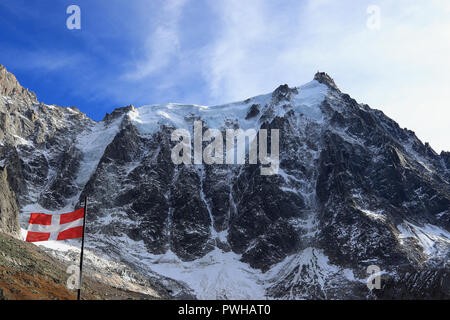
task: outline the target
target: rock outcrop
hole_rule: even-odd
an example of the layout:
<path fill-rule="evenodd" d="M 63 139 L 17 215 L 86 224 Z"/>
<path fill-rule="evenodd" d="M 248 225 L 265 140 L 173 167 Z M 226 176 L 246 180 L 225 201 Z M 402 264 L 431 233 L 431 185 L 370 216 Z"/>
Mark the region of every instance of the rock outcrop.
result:
<path fill-rule="evenodd" d="M 13 236 L 20 239 L 19 212 L 19 210 L 16 201 L 15 193 L 11 189 L 8 181 L 7 172 L 6 168 L 0 167 L 0 232 Z"/>
<path fill-rule="evenodd" d="M 37 101 L 36 95 L 32 92 L 22 87 L 19 83 L 14 75 L 8 72 L 4 66 L 0 64 L 0 95 L 7 96 L 14 98 L 19 98 L 27 101 L 32 103 Z"/>

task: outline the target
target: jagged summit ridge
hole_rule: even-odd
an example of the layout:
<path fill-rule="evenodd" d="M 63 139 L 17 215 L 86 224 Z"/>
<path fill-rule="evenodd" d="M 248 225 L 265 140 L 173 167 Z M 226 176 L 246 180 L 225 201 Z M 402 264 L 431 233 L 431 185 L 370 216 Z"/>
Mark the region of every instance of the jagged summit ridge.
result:
<path fill-rule="evenodd" d="M 206 127 L 219 129 L 239 127 L 244 130 L 250 129 L 259 129 L 262 124 L 277 116 L 281 116 L 290 110 L 296 113 L 302 114 L 310 118 L 319 119 L 323 117 L 320 108 L 321 102 L 326 98 L 328 88 L 314 80 L 305 85 L 293 88 L 283 85 L 279 87 L 271 93 L 257 96 L 245 100 L 227 104 L 212 106 L 191 105 L 170 103 L 168 104 L 143 106 L 139 108 L 127 108 L 117 109 L 113 114 L 127 114 L 131 121 L 142 134 L 152 134 L 163 125 L 190 130 L 192 126 L 192 121 L 196 119 L 202 120 Z"/>

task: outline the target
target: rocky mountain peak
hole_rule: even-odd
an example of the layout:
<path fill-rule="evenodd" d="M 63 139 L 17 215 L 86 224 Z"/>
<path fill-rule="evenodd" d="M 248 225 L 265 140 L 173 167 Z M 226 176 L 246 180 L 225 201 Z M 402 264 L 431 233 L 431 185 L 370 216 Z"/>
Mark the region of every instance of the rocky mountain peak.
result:
<path fill-rule="evenodd" d="M 6 68 L 2 65 L 0 65 L 0 94 L 6 96 L 17 96 L 25 98 L 33 102 L 37 102 L 36 95 L 32 92 L 22 87 L 14 75 L 8 72 Z"/>
<path fill-rule="evenodd" d="M 314 77 L 314 80 L 318 81 L 318 82 L 326 85 L 331 88 L 336 90 L 339 91 L 339 90 L 334 81 L 327 73 L 323 72 L 317 72 Z"/>
<path fill-rule="evenodd" d="M 131 111 L 136 110 L 136 108 L 132 105 L 127 106 L 118 108 L 117 108 L 111 113 L 107 113 L 104 118 L 103 120 L 107 122 L 111 121 Z"/>
<path fill-rule="evenodd" d="M 284 85 L 280 85 L 272 94 L 272 98 L 274 103 L 277 103 L 284 100 L 287 101 L 289 101 L 293 92 L 294 94 L 298 93 L 298 90 L 295 88 L 291 88 L 286 84 L 282 84 Z"/>

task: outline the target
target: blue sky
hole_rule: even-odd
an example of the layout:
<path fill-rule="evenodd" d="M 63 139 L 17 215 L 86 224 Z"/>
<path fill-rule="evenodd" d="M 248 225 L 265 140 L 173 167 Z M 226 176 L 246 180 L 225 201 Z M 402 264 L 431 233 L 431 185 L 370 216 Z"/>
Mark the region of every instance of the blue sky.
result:
<path fill-rule="evenodd" d="M 424 141 L 429 141 L 436 151 L 450 150 L 450 58 L 450 2 L 446 0 L 374 0 L 370 1 L 330 0 L 132 0 L 70 0 L 1 0 L 0 5 L 0 63 L 16 75 L 22 85 L 36 92 L 39 100 L 49 104 L 78 107 L 97 121 L 117 107 L 132 104 L 136 106 L 173 102 L 211 105 L 240 100 L 259 94 L 270 92 L 282 83 L 297 86 L 310 81 L 317 70 L 328 72 L 341 89 L 360 101 L 381 110 L 405 127 L 414 131 Z M 71 3 L 81 7 L 81 30 L 67 30 L 66 25 L 66 9 Z M 366 8 L 375 4 L 380 10 L 380 29 L 367 28 L 369 15 Z"/>

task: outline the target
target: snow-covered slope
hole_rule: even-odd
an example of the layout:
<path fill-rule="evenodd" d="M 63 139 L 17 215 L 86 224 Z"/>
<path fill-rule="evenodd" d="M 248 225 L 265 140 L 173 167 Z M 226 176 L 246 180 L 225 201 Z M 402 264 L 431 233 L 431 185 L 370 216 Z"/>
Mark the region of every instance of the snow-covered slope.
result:
<path fill-rule="evenodd" d="M 161 125 L 171 126 L 177 128 L 192 131 L 192 126 L 189 119 L 194 118 L 201 119 L 206 127 L 219 129 L 225 127 L 227 122 L 233 121 L 243 130 L 259 128 L 259 121 L 260 117 L 247 118 L 250 105 L 268 106 L 272 100 L 272 94 L 266 94 L 243 101 L 216 106 L 185 105 L 179 104 L 152 105 L 133 109 L 128 114 L 132 122 L 141 134 L 151 134 L 159 130 Z M 326 97 L 328 90 L 327 86 L 314 80 L 294 90 L 299 93 L 292 95 L 292 102 L 295 112 L 302 114 L 309 119 L 317 121 L 321 121 L 323 117 L 320 106 Z M 277 116 L 282 116 L 286 113 L 286 109 L 276 109 L 274 115 Z"/>

